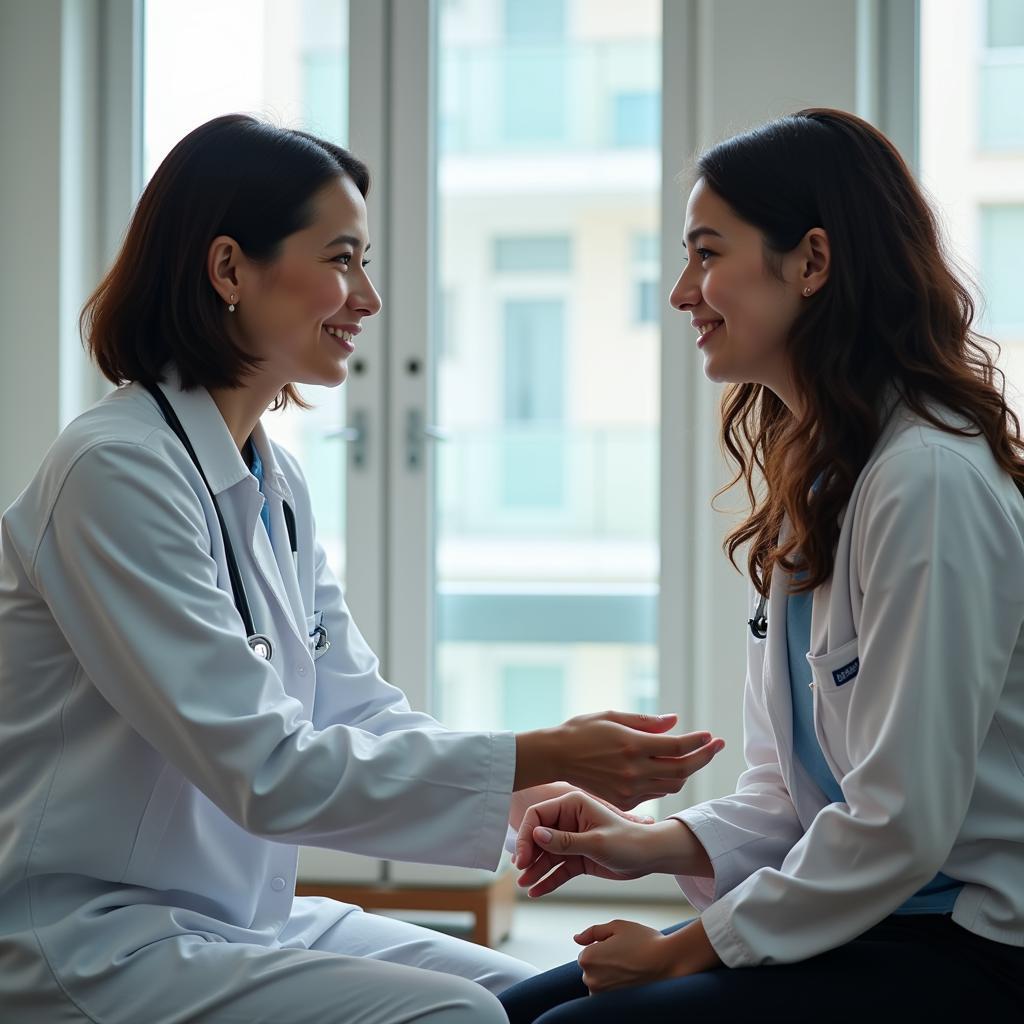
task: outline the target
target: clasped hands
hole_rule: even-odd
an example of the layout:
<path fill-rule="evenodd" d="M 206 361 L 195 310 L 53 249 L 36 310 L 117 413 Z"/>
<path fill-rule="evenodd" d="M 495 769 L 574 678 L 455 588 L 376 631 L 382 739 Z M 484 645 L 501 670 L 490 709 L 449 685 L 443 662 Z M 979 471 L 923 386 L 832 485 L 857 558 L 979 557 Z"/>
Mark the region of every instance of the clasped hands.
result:
<path fill-rule="evenodd" d="M 551 892 L 579 874 L 627 881 L 654 872 L 710 876 L 712 872 L 706 851 L 686 825 L 676 818 L 658 822 L 630 815 L 587 793 L 574 789 L 529 807 L 520 823 L 513 862 L 522 872 L 518 883 L 533 899 Z M 579 957 L 584 982 L 591 994 L 686 975 L 722 965 L 699 920 L 668 936 L 635 922 L 617 920 L 591 926 L 573 937 L 584 948 Z M 706 764 L 725 744 L 715 739 L 700 748 L 701 760 Z"/>

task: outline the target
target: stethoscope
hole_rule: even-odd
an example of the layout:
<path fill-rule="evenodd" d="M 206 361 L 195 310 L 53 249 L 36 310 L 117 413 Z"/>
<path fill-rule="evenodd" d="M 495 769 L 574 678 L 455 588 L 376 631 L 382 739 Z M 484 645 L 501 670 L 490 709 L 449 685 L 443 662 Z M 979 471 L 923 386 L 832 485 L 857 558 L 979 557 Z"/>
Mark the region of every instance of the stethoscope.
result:
<path fill-rule="evenodd" d="M 764 595 L 760 595 L 758 603 L 753 618 L 747 620 L 749 626 L 752 634 L 756 639 L 765 639 L 767 635 L 767 616 L 766 611 L 767 603 L 767 599 Z"/>
<path fill-rule="evenodd" d="M 225 522 L 214 493 L 185 430 L 165 395 L 155 384 L 145 384 L 146 388 L 156 401 L 168 424 L 183 445 L 200 475 L 208 491 L 218 519 L 235 605 L 244 625 L 248 646 L 260 658 L 270 661 L 273 655 L 273 645 L 269 637 L 256 631 L 255 626 Z M 282 502 L 291 552 L 294 560 L 297 554 L 297 535 L 294 512 L 287 502 Z M 315 660 L 321 657 L 330 647 L 327 629 L 319 622 L 310 636 L 315 640 L 313 654 Z"/>

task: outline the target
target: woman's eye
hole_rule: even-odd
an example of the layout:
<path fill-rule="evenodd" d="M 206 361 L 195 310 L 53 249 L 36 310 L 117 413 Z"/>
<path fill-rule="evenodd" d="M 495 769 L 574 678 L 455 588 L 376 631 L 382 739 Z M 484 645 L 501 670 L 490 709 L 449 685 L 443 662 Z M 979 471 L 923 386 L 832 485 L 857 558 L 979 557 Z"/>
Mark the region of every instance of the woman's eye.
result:
<path fill-rule="evenodd" d="M 696 253 L 699 259 L 703 262 L 709 258 L 716 255 L 716 254 L 706 249 L 697 249 Z"/>
<path fill-rule="evenodd" d="M 361 264 L 364 268 L 368 266 L 371 262 L 371 259 L 367 258 L 363 259 Z"/>
<path fill-rule="evenodd" d="M 351 253 L 342 253 L 332 258 L 332 262 L 339 263 L 346 267 L 349 267 L 353 254 Z"/>

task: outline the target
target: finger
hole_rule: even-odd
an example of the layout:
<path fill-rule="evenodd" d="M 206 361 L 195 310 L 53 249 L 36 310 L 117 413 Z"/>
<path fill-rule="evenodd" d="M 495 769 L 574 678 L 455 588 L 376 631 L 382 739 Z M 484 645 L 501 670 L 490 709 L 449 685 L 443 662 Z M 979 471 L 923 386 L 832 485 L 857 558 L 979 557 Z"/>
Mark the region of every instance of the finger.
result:
<path fill-rule="evenodd" d="M 614 922 L 608 922 L 601 924 L 593 925 L 574 935 L 574 941 L 581 945 L 589 945 L 595 942 L 603 941 L 615 934 Z"/>
<path fill-rule="evenodd" d="M 540 826 L 534 829 L 532 837 L 534 844 L 544 851 L 549 852 L 556 856 L 575 855 L 586 856 L 586 851 L 592 848 L 588 833 L 570 832 Z"/>
<path fill-rule="evenodd" d="M 652 733 L 661 733 L 673 727 L 679 719 L 675 712 L 657 716 L 647 714 L 613 711 L 607 711 L 601 717 L 605 719 L 643 732 Z"/>
<path fill-rule="evenodd" d="M 532 885 L 561 863 L 562 859 L 551 854 L 542 852 L 534 861 L 523 870 L 517 881 L 518 886 L 525 888 Z"/>
<path fill-rule="evenodd" d="M 723 739 L 715 739 L 704 746 L 689 754 L 675 758 L 655 758 L 655 760 L 663 761 L 667 763 L 674 762 L 681 778 L 687 778 L 704 767 L 720 752 L 724 749 L 725 743 Z"/>
<path fill-rule="evenodd" d="M 582 872 L 581 864 L 578 860 L 561 862 L 557 869 L 540 881 L 527 892 L 528 898 L 535 899 L 545 895 L 557 889 Z"/>
<path fill-rule="evenodd" d="M 712 741 L 712 733 L 705 731 L 689 733 L 647 737 L 641 742 L 643 747 L 650 752 L 651 757 L 678 758 L 693 753 Z"/>

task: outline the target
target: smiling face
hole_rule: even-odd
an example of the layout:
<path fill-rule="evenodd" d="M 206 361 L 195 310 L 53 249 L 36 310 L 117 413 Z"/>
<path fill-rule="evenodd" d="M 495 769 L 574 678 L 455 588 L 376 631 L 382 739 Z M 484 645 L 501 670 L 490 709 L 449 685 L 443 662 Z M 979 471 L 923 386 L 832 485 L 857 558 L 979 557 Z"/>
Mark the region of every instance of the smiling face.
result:
<path fill-rule="evenodd" d="M 685 226 L 687 262 L 669 297 L 673 307 L 689 313 L 697 334 L 696 344 L 704 356 L 704 373 L 712 381 L 760 383 L 774 390 L 792 409 L 794 400 L 785 343 L 806 296 L 803 289 L 811 286 L 811 294 L 819 285 L 812 261 L 806 259 L 813 245 L 808 237 L 795 249 L 781 257 L 781 280 L 767 263 L 762 231 L 740 218 L 720 196 L 699 180 L 692 190 L 687 207 Z"/>
<path fill-rule="evenodd" d="M 243 347 L 266 360 L 258 371 L 259 378 L 273 382 L 326 385 L 338 385 L 347 377 L 347 358 L 355 351 L 362 321 L 380 310 L 382 303 L 366 272 L 366 253 L 369 248 L 365 200 L 349 177 L 339 177 L 317 192 L 311 201 L 311 220 L 308 226 L 286 237 L 275 260 L 263 265 L 236 253 L 237 306 L 231 321 Z"/>

